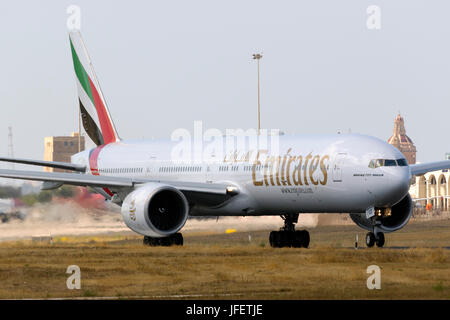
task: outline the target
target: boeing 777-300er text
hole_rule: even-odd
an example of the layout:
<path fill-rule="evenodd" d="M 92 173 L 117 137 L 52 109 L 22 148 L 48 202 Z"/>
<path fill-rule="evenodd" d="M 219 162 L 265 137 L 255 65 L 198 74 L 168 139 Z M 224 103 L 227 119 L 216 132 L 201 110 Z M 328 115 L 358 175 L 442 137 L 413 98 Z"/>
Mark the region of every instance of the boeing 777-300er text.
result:
<path fill-rule="evenodd" d="M 189 163 L 181 163 L 172 159 L 171 153 L 176 142 L 170 140 L 130 141 L 120 139 L 111 117 L 79 31 L 69 32 L 70 44 L 78 89 L 79 105 L 83 126 L 87 134 L 98 147 L 91 150 L 86 150 L 72 156 L 71 163 L 54 162 L 2 157 L 3 161 L 65 169 L 70 172 L 48 172 L 0 169 L 0 177 L 43 181 L 42 189 L 54 189 L 64 184 L 91 187 L 107 199 L 121 206 L 121 210 L 124 221 L 129 228 L 144 236 L 144 243 L 150 245 L 183 245 L 183 238 L 180 232 L 189 216 L 249 216 L 280 215 L 284 220 L 284 226 L 279 230 L 270 232 L 269 240 L 272 247 L 308 247 L 310 240 L 307 230 L 294 230 L 300 213 L 346 213 L 360 227 L 369 231 L 366 237 L 367 246 L 383 246 L 385 242 L 384 234 L 398 230 L 406 225 L 412 214 L 413 202 L 408 192 L 412 176 L 440 169 L 450 168 L 450 161 L 443 161 L 409 165 L 401 152 L 391 145 L 377 138 L 355 134 L 317 135 L 280 135 L 277 148 L 268 147 L 251 150 L 243 148 L 219 159 Z"/>

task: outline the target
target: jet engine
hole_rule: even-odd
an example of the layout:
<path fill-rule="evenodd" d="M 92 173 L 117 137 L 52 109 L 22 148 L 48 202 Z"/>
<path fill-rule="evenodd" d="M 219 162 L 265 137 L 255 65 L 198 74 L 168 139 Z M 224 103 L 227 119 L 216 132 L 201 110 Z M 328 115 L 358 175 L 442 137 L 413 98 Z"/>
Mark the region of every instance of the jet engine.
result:
<path fill-rule="evenodd" d="M 121 212 L 125 223 L 129 228 L 138 233 L 146 236 L 155 237 L 165 237 L 175 233 L 183 227 L 188 217 L 189 209 L 188 203 L 184 194 L 177 189 L 171 186 L 157 183 L 147 183 L 138 188 L 126 196 L 122 205 Z"/>
<path fill-rule="evenodd" d="M 360 227 L 369 231 L 373 231 L 374 224 L 381 231 L 387 233 L 395 231 L 400 229 L 404 227 L 408 222 L 412 214 L 413 208 L 413 203 L 411 198 L 408 193 L 402 200 L 390 208 L 375 208 L 375 216 L 367 219 L 365 213 L 357 214 L 350 214 L 351 219 Z"/>

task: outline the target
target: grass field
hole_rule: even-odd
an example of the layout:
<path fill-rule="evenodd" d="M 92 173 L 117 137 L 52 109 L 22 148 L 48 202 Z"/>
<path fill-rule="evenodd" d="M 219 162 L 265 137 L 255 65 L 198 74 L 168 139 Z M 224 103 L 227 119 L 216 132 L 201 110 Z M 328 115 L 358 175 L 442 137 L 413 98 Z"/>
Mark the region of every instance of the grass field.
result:
<path fill-rule="evenodd" d="M 310 230 L 311 244 L 309 249 L 273 249 L 268 244 L 268 231 L 224 234 L 186 233 L 184 247 L 143 247 L 141 237 L 130 235 L 117 235 L 93 237 L 65 237 L 55 238 L 52 244 L 40 244 L 25 240 L 0 243 L 0 298 L 86 298 L 101 297 L 126 298 L 265 299 L 450 299 L 450 250 L 446 249 L 450 244 L 450 220 L 409 223 L 402 231 L 387 235 L 387 247 L 366 249 L 361 242 L 359 250 L 353 249 L 356 232 L 362 243 L 365 233 L 355 226 L 322 226 Z M 69 290 L 66 286 L 67 277 L 66 270 L 69 265 L 78 265 L 81 270 L 81 290 Z M 367 267 L 374 264 L 381 268 L 381 290 L 367 290 Z"/>

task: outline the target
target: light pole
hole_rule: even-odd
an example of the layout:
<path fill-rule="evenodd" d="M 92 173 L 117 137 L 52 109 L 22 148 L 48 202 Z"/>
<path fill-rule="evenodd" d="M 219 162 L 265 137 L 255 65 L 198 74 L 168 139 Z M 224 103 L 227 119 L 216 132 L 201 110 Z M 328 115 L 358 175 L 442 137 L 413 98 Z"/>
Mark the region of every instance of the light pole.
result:
<path fill-rule="evenodd" d="M 262 54 L 258 53 L 257 54 L 253 54 L 253 59 L 256 59 L 257 61 L 257 78 L 258 76 L 257 83 L 258 102 L 257 119 L 257 130 L 258 136 L 260 133 L 260 127 L 261 129 L 260 122 L 260 59 L 262 58 Z"/>

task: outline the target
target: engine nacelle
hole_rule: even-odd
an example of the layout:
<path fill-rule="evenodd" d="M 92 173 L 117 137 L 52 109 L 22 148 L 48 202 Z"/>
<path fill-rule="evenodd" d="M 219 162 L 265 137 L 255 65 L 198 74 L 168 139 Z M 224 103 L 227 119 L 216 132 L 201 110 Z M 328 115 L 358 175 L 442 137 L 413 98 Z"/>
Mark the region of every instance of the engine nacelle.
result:
<path fill-rule="evenodd" d="M 152 237 L 165 237 L 177 232 L 183 227 L 188 217 L 189 209 L 188 203 L 184 194 L 177 189 L 171 186 L 158 183 L 147 183 L 127 195 L 122 205 L 122 216 L 126 225 L 134 231 L 140 234 Z"/>
<path fill-rule="evenodd" d="M 388 215 L 384 215 L 376 216 L 375 219 L 377 228 L 386 233 L 392 232 L 400 229 L 404 227 L 408 222 L 412 214 L 413 208 L 413 202 L 410 195 L 408 193 L 403 199 L 392 207 Z M 360 227 L 369 231 L 373 231 L 373 223 L 372 219 L 367 219 L 364 212 L 361 214 L 350 214 L 351 219 Z"/>

